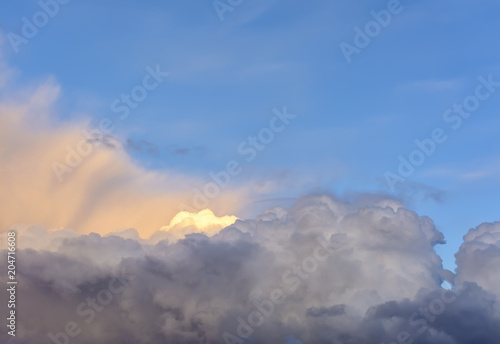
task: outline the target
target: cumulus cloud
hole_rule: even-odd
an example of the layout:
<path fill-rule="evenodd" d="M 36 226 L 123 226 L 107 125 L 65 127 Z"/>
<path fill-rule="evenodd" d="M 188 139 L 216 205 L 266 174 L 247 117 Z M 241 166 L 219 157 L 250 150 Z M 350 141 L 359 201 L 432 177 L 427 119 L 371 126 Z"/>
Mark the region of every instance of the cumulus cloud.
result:
<path fill-rule="evenodd" d="M 470 232 L 457 256 L 458 271 L 453 292 L 440 287 L 445 278 L 454 283 L 452 273 L 442 268 L 441 260 L 434 251 L 434 246 L 443 242 L 443 237 L 429 218 L 419 215 L 393 200 L 376 197 L 362 197 L 352 202 L 344 202 L 328 196 L 311 196 L 300 199 L 289 209 L 278 207 L 270 208 L 252 219 L 240 219 L 210 236 L 187 230 L 180 240 L 144 240 L 132 231 L 104 236 L 97 234 L 82 235 L 71 231 L 48 232 L 38 227 L 19 228 L 19 240 L 29 242 L 18 252 L 19 300 L 18 341 L 37 344 L 50 342 L 49 334 L 61 341 L 66 338 L 65 325 L 73 320 L 81 331 L 70 343 L 383 343 L 390 343 L 412 339 L 416 343 L 497 343 L 499 338 L 498 295 L 492 273 L 499 248 L 496 236 L 499 224 L 485 224 Z M 184 214 L 187 218 L 174 220 L 167 230 L 193 227 L 193 215 Z M 212 218 L 208 212 L 202 217 Z M 51 317 L 40 316 L 49 312 Z"/>
<path fill-rule="evenodd" d="M 467 282 L 475 282 L 482 288 L 500 297 L 500 275 L 494 272 L 500 265 L 500 222 L 493 223 L 484 223 L 474 229 L 471 229 L 464 237 L 464 241 L 456 255 L 457 267 L 456 285 L 461 285 Z"/>
<path fill-rule="evenodd" d="M 234 223 L 238 218 L 235 216 L 226 215 L 218 218 L 210 209 L 205 209 L 197 213 L 193 213 L 186 211 L 182 211 L 175 215 L 168 226 L 161 227 L 161 231 L 154 234 L 151 238 L 151 240 L 156 241 L 167 239 L 171 241 L 176 241 L 184 237 L 188 234 L 197 233 L 202 233 L 210 237 L 217 233 L 222 229 Z"/>

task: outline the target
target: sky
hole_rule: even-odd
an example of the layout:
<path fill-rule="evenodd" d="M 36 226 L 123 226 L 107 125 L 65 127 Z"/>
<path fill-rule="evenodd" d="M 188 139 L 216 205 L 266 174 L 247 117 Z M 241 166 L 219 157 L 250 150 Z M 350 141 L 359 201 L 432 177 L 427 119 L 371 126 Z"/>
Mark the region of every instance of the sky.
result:
<path fill-rule="evenodd" d="M 478 283 L 470 293 L 497 292 L 492 281 L 482 281 L 471 268 L 479 258 L 468 254 L 467 238 L 478 228 L 497 233 L 499 218 L 500 160 L 499 156 L 500 52 L 498 45 L 500 3 L 489 0 L 468 1 L 460 0 L 321 1 L 307 2 L 276 0 L 179 1 L 4 0 L 0 7 L 0 188 L 0 233 L 14 228 L 29 237 L 25 249 L 34 248 L 50 262 L 56 253 L 67 254 L 65 237 L 77 247 L 84 240 L 112 247 L 109 259 L 139 259 L 139 251 L 161 261 L 158 245 L 165 239 L 175 256 L 178 243 L 203 246 L 209 256 L 220 245 L 223 252 L 244 233 L 254 233 L 242 249 L 258 256 L 249 277 L 268 253 L 286 261 L 278 246 L 260 247 L 268 238 L 306 249 L 312 244 L 298 245 L 296 237 L 267 236 L 258 230 L 258 219 L 273 213 L 270 228 L 279 228 L 285 223 L 301 229 L 303 207 L 324 227 L 331 216 L 361 237 L 355 224 L 377 229 L 380 204 L 388 205 L 397 215 L 379 215 L 401 230 L 420 226 L 422 245 L 412 256 L 430 269 L 404 259 L 407 269 L 422 275 L 421 288 L 438 288 L 443 283 Z M 387 290 L 354 310 L 333 309 L 364 326 L 368 320 L 360 315 L 372 306 L 408 297 L 415 304 L 432 294 L 417 294 L 418 288 L 395 291 L 370 278 L 376 290 Z M 283 322 L 283 334 L 273 342 L 298 343 L 301 334 L 311 342 L 324 342 L 308 333 L 319 324 L 289 335 Z M 403 266 L 396 267 L 395 283 L 419 278 L 405 276 Z M 119 240 L 133 240 L 133 253 L 122 253 Z M 170 341 L 182 343 L 194 340 L 184 332 Z M 164 334 L 176 327 L 179 317 L 164 324 Z M 362 206 L 373 207 L 374 218 L 362 214 Z M 356 304 L 344 295 L 335 304 Z M 75 298 L 65 284 L 62 298 Z M 444 326 L 437 330 L 457 340 Z M 115 233 L 118 241 L 108 243 L 109 233 Z M 206 329 L 204 340 L 217 336 Z M 334 213 L 323 217 L 324 206 Z M 325 313 L 311 307 L 309 314 Z M 233 234 L 233 223 L 241 234 Z"/>

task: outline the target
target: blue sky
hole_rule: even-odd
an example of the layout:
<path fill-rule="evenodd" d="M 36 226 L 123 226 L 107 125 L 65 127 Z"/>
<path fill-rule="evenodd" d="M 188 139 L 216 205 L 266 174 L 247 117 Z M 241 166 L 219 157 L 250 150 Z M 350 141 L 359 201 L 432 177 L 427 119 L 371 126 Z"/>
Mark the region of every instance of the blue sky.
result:
<path fill-rule="evenodd" d="M 500 4 L 493 1 L 401 1 L 401 9 L 370 43 L 348 63 L 339 46 L 343 42 L 354 45 L 355 27 L 363 28 L 373 18 L 370 12 L 388 9 L 388 1 L 244 1 L 220 19 L 211 1 L 73 1 L 59 7 L 58 13 L 26 44 L 20 44 L 17 54 L 6 38 L 3 46 L 4 58 L 17 74 L 13 87 L 52 76 L 62 89 L 56 110 L 61 122 L 67 122 L 90 117 L 94 126 L 104 117 L 114 118 L 116 126 L 114 134 L 126 147 L 136 163 L 150 170 L 172 169 L 182 174 L 207 179 L 209 172 L 223 169 L 229 159 L 241 159 L 237 145 L 267 126 L 275 108 L 286 109 L 297 117 L 265 147 L 232 183 L 236 185 L 255 185 L 252 207 L 237 216 L 250 216 L 270 205 L 289 204 L 288 199 L 312 192 L 336 193 L 344 197 L 367 191 L 394 195 L 421 215 L 428 215 L 445 235 L 448 244 L 437 249 L 447 268 L 453 269 L 455 253 L 468 229 L 484 222 L 498 220 L 498 189 L 500 185 L 499 130 L 500 87 L 454 130 L 443 119 L 444 111 L 474 94 L 480 76 L 500 81 L 500 51 L 498 41 Z M 397 184 L 394 191 L 388 187 L 384 175 L 388 171 L 396 173 L 400 155 L 407 158 L 416 147 L 414 141 L 429 138 L 434 128 L 442 128 L 448 137 L 405 182 Z M 119 120 L 109 107 L 113 101 L 140 83 L 148 66 L 158 66 L 170 75 L 124 120 Z M 0 29 L 4 35 L 11 33 L 21 34 L 24 16 L 31 20 L 40 7 L 37 1 L 8 1 L 0 5 Z"/>

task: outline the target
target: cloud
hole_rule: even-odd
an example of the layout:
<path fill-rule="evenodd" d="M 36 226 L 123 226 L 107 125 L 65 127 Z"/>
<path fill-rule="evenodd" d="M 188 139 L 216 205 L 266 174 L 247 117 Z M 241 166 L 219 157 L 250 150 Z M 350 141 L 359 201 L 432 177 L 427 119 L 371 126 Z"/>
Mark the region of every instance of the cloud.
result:
<path fill-rule="evenodd" d="M 419 215 L 393 200 L 368 195 L 346 202 L 327 196 L 302 197 L 289 208 L 276 207 L 266 210 L 253 219 L 217 218 L 209 211 L 193 214 L 180 214 L 161 232 L 178 231 L 184 235 L 176 240 L 141 239 L 134 230 L 103 236 L 96 233 L 84 235 L 69 231 L 46 231 L 38 227 L 18 227 L 19 242 L 24 244 L 18 251 L 19 295 L 24 296 L 19 299 L 18 340 L 35 344 L 48 342 L 47 333 L 62 334 L 68 321 L 75 321 L 82 332 L 71 342 L 120 343 L 218 343 L 231 342 L 282 343 L 373 343 L 397 341 L 398 335 L 407 333 L 418 343 L 494 343 L 499 339 L 498 286 L 495 277 L 497 253 L 500 249 L 496 236 L 499 229 L 497 224 L 484 224 L 469 233 L 457 257 L 458 270 L 455 282 L 452 273 L 444 269 L 433 247 L 443 242 L 443 236 L 435 227 L 431 219 Z M 131 276 L 122 291 L 95 313 L 95 321 L 86 322 L 90 316 L 79 315 L 75 310 L 88 311 L 87 300 L 96 296 L 123 273 Z M 219 226 L 230 225 L 207 235 L 193 232 L 210 227 L 212 222 Z M 440 288 L 444 278 L 455 284 L 456 293 Z M 39 318 L 49 308 L 52 317 Z M 429 309 L 428 320 L 422 313 Z M 0 268 L 7 269 L 3 261 Z"/>
<path fill-rule="evenodd" d="M 238 218 L 234 216 L 227 216 L 219 217 L 215 216 L 213 212 L 209 209 L 205 209 L 197 213 L 192 213 L 185 211 L 178 213 L 171 221 L 169 225 L 161 228 L 161 230 L 172 231 L 177 228 L 194 227 L 200 230 L 207 230 L 206 234 L 215 234 L 210 232 L 210 230 L 219 230 L 228 226 L 234 223 Z"/>
<path fill-rule="evenodd" d="M 464 241 L 456 255 L 457 271 L 456 283 L 459 285 L 469 282 L 475 282 L 483 289 L 490 292 L 500 298 L 500 278 L 499 274 L 491 272 L 500 265 L 500 222 L 484 223 L 468 232 L 464 237 Z"/>
<path fill-rule="evenodd" d="M 57 119 L 54 108 L 61 91 L 55 80 L 49 78 L 46 82 L 19 90 L 1 88 L 0 113 L 0 195 L 0 231 L 6 231 L 10 226 L 21 223 L 45 226 L 49 229 L 71 228 L 80 233 L 96 232 L 103 234 L 120 229 L 136 228 L 142 237 L 148 237 L 171 220 L 182 208 L 182 204 L 192 205 L 194 194 L 193 187 L 204 185 L 204 178 L 187 177 L 170 170 L 152 172 L 134 164 L 123 148 L 110 135 L 100 136 L 87 118 L 66 123 Z M 210 208 L 218 214 L 233 214 L 241 207 L 246 193 L 244 185 L 238 189 L 224 188 L 218 197 L 210 200 Z M 119 125 L 118 119 L 107 118 L 114 124 Z"/>
<path fill-rule="evenodd" d="M 197 154 L 194 156 L 198 157 L 202 157 L 206 155 L 206 148 L 202 146 L 188 147 L 182 146 L 175 144 L 171 145 L 169 145 L 169 147 L 168 154 L 174 156 L 186 156 L 192 154 Z"/>
<path fill-rule="evenodd" d="M 187 155 L 190 153 L 190 149 L 185 147 L 179 147 L 175 145 L 170 149 L 170 154 L 175 155 L 180 155 L 182 156 Z"/>
<path fill-rule="evenodd" d="M 133 151 L 140 152 L 144 152 L 148 154 L 157 154 L 159 150 L 157 146 L 154 144 L 146 140 L 136 140 L 129 138 L 128 138 L 126 142 L 126 149 Z"/>

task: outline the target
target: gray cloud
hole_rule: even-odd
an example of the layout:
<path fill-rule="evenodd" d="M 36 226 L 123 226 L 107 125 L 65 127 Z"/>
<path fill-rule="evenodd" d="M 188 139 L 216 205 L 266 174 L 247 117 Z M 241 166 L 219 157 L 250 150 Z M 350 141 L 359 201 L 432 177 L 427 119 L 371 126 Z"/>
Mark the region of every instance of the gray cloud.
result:
<path fill-rule="evenodd" d="M 456 283 L 460 285 L 468 281 L 474 281 L 484 289 L 500 296 L 500 274 L 494 272 L 500 265 L 500 222 L 493 223 L 484 223 L 474 229 L 471 229 L 465 237 L 464 235 L 464 241 L 456 255 L 457 271 Z"/>
<path fill-rule="evenodd" d="M 175 242 L 140 239 L 133 229 L 103 237 L 97 234 L 81 235 L 68 231 L 48 232 L 36 227 L 17 228 L 20 247 L 18 254 L 18 343 L 49 343 L 48 332 L 56 335 L 64 332 L 67 321 L 74 321 L 81 331 L 70 343 L 222 343 L 243 343 L 391 343 L 409 337 L 416 343 L 443 343 L 447 344 L 498 343 L 500 324 L 498 301 L 497 262 L 500 252 L 498 223 L 482 225 L 468 234 L 457 256 L 456 294 L 441 288 L 443 277 L 453 279 L 453 273 L 443 270 L 440 257 L 434 252 L 434 246 L 443 242 L 443 236 L 435 227 L 431 219 L 418 215 L 393 199 L 365 196 L 347 203 L 328 196 L 317 195 L 299 199 L 291 208 L 273 207 L 250 220 L 239 220 L 211 237 L 198 232 Z M 94 310 L 86 302 L 107 294 L 112 295 L 112 301 Z M 120 285 L 124 279 L 122 291 L 111 294 L 107 291 Z M 1 293 L 0 303 L 6 304 L 5 293 Z M 2 332 L 0 340 L 5 343 L 8 338 Z M 6 270 L 6 261 L 1 261 L 0 268 Z"/>
<path fill-rule="evenodd" d="M 139 139 L 127 138 L 127 139 L 124 145 L 125 149 L 132 152 L 150 154 L 148 155 L 159 156 L 163 155 L 170 156 L 181 156 L 188 157 L 186 156 L 200 157 L 204 157 L 206 154 L 206 148 L 202 146 L 193 146 L 191 147 L 183 145 L 175 144 L 168 145 L 167 147 L 162 149 L 157 145 L 147 140 L 143 139 Z"/>
<path fill-rule="evenodd" d="M 159 150 L 158 146 L 146 140 L 137 140 L 130 138 L 128 138 L 125 145 L 126 149 L 131 151 L 142 152 L 150 154 L 156 154 L 160 151 Z"/>
<path fill-rule="evenodd" d="M 169 145 L 168 149 L 168 153 L 169 155 L 178 156 L 184 156 L 193 155 L 197 157 L 202 157 L 206 155 L 206 148 L 202 146 L 198 146 L 190 147 L 173 144 L 174 145 Z"/>

